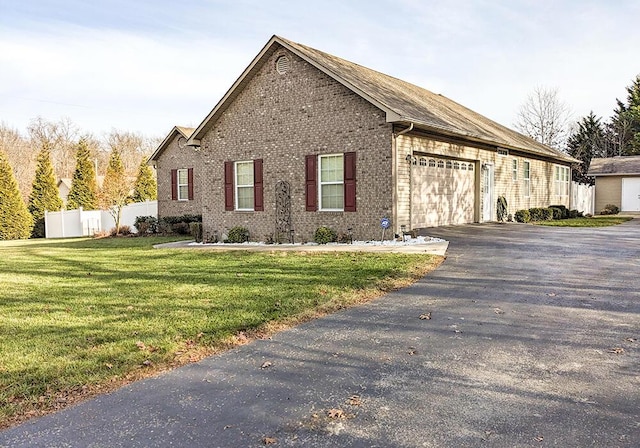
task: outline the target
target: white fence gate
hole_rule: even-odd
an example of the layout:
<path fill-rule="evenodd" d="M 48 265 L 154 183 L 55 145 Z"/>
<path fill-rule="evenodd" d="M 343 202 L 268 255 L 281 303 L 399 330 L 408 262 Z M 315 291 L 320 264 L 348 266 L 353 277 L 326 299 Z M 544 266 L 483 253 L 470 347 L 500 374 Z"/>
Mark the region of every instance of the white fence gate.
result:
<path fill-rule="evenodd" d="M 67 210 L 56 212 L 45 212 L 45 232 L 46 238 L 62 238 L 88 236 L 93 236 L 96 232 L 107 231 L 115 227 L 115 222 L 109 211 L 99 210 L 85 211 L 82 208 L 74 210 Z M 157 201 L 147 201 L 139 203 L 133 203 L 122 208 L 120 224 L 130 226 L 132 231 L 137 232 L 133 224 L 137 216 L 152 216 L 157 217 Z"/>
<path fill-rule="evenodd" d="M 594 215 L 595 186 L 577 183 L 578 182 L 572 182 L 571 189 L 571 194 L 570 209 L 575 209 L 586 214 Z"/>

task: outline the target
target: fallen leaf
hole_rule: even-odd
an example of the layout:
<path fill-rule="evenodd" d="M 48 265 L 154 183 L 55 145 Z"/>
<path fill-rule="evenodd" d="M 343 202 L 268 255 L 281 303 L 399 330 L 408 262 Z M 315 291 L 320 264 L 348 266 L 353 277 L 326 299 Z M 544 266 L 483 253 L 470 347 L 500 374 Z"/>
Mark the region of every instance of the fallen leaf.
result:
<path fill-rule="evenodd" d="M 262 441 L 264 445 L 275 444 L 277 443 L 277 439 L 272 437 L 264 437 L 262 440 Z"/>
<path fill-rule="evenodd" d="M 199 339 L 203 337 L 204 335 L 205 334 L 201 332 L 197 334 L 196 338 Z"/>
<path fill-rule="evenodd" d="M 338 409 L 329 409 L 331 410 L 327 411 L 327 414 L 329 418 L 334 419 L 344 418 L 344 413 L 342 410 Z"/>
<path fill-rule="evenodd" d="M 129 311 L 134 309 L 134 307 L 130 305 L 128 307 L 127 305 L 127 310 L 129 310 Z"/>
<path fill-rule="evenodd" d="M 494 313 L 499 315 L 504 314 L 506 313 L 501 309 L 499 308 L 495 308 L 494 311 Z"/>
<path fill-rule="evenodd" d="M 550 297 L 554 297 L 557 295 L 554 293 L 548 293 L 547 295 Z"/>
<path fill-rule="evenodd" d="M 272 363 L 269 361 L 265 361 L 261 366 L 260 368 L 262 369 L 266 369 L 272 366 Z"/>
<path fill-rule="evenodd" d="M 430 320 L 431 318 L 431 312 L 426 313 L 422 314 L 419 317 L 419 319 L 424 320 Z"/>
<path fill-rule="evenodd" d="M 624 348 L 620 347 L 615 347 L 608 350 L 609 353 L 617 354 L 621 354 L 625 352 Z"/>
<path fill-rule="evenodd" d="M 153 364 L 150 360 L 146 360 L 142 363 L 143 365 L 148 367 L 153 365 Z"/>
<path fill-rule="evenodd" d="M 140 350 L 144 350 L 146 349 L 146 345 L 141 341 L 137 341 L 136 344 L 136 345 Z"/>
<path fill-rule="evenodd" d="M 457 333 L 462 333 L 462 331 L 457 329 L 455 329 L 454 332 Z"/>
<path fill-rule="evenodd" d="M 347 401 L 347 405 L 348 404 L 352 406 L 360 406 L 362 403 L 360 396 L 356 395 L 352 395 Z"/>
<path fill-rule="evenodd" d="M 408 350 L 408 354 L 410 355 L 414 355 L 418 352 L 416 352 L 416 348 L 414 347 L 409 347 Z"/>
<path fill-rule="evenodd" d="M 544 438 L 543 436 L 539 436 L 535 438 L 536 441 L 541 442 L 545 439 Z"/>
<path fill-rule="evenodd" d="M 626 338 L 625 341 L 628 342 L 632 342 L 632 343 L 637 341 L 637 339 L 629 337 L 630 338 Z"/>
<path fill-rule="evenodd" d="M 113 365 L 109 363 L 105 363 L 105 365 L 108 369 L 112 369 L 113 367 Z"/>

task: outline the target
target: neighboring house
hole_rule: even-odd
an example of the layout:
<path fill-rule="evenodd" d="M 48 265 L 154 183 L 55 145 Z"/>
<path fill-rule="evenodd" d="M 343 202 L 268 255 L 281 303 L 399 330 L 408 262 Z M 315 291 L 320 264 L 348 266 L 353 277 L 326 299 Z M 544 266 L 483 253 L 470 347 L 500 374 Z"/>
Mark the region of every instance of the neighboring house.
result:
<path fill-rule="evenodd" d="M 189 214 L 202 215 L 202 191 L 196 187 L 203 168 L 200 162 L 199 153 L 192 147 L 186 146 L 186 142 L 193 131 L 193 128 L 175 126 L 150 158 L 150 162 L 157 169 L 158 205 L 158 217 L 178 216 Z"/>
<path fill-rule="evenodd" d="M 592 159 L 588 173 L 588 176 L 595 177 L 595 209 L 596 213 L 603 210 L 607 204 L 611 204 L 615 205 L 623 212 L 640 212 L 640 156 L 620 156 L 609 158 L 596 158 Z"/>
<path fill-rule="evenodd" d="M 59 193 L 59 195 L 62 200 L 64 205 L 66 206 L 68 195 L 71 189 L 72 182 L 72 178 L 59 178 L 58 183 L 57 181 L 57 186 Z"/>
<path fill-rule="evenodd" d="M 314 231 L 323 224 L 343 233 L 351 228 L 356 239 L 381 238 L 381 218 L 391 218 L 392 228 L 388 235 L 415 228 L 496 220 L 496 197 L 505 195 L 510 213 L 522 208 L 560 204 L 569 205 L 572 158 L 496 123 L 443 96 L 320 51 L 273 36 L 202 123 L 191 134 L 186 144 L 198 149 L 179 149 L 173 141 L 179 137 L 174 129 L 153 157 L 158 167 L 159 200 L 167 194 L 159 179 L 168 178 L 170 168 L 196 166 L 202 170 L 200 182 L 196 181 L 195 197 L 200 196 L 205 234 L 223 235 L 234 226 L 248 227 L 253 239 L 262 240 L 269 236 L 288 236 L 293 229 L 297 240 L 312 240 Z M 162 163 L 169 154 L 181 163 Z"/>

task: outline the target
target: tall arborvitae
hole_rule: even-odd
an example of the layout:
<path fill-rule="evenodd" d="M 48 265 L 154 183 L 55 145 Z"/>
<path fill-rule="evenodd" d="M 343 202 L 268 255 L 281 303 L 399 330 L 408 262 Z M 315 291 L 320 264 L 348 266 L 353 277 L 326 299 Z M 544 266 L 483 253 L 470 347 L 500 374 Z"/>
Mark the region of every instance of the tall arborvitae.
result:
<path fill-rule="evenodd" d="M 34 227 L 31 236 L 37 238 L 45 236 L 45 226 L 44 219 L 45 211 L 58 211 L 62 208 L 63 203 L 60 197 L 55 178 L 49 150 L 45 146 L 38 155 L 36 171 L 31 193 L 29 199 L 29 211 L 33 217 L 34 223 Z"/>
<path fill-rule="evenodd" d="M 12 169 L 4 152 L 0 149 L 0 240 L 17 239 L 29 238 L 33 227 L 33 219 L 27 208 L 25 203 L 22 198 Z"/>
<path fill-rule="evenodd" d="M 76 209 L 81 207 L 85 210 L 93 210 L 97 208 L 97 199 L 96 176 L 93 164 L 90 159 L 90 152 L 86 141 L 83 137 L 78 144 L 76 154 L 76 165 L 72 180 L 72 184 L 67 199 L 67 209 Z"/>
<path fill-rule="evenodd" d="M 627 89 L 628 94 L 626 103 L 616 99 L 617 106 L 611 119 L 610 130 L 610 140 L 613 146 L 613 155 L 640 155 L 640 76 L 639 74 Z"/>
<path fill-rule="evenodd" d="M 135 183 L 132 198 L 134 202 L 143 202 L 149 200 L 157 200 L 157 184 L 155 176 L 152 169 L 147 163 L 146 158 L 141 161 Z"/>

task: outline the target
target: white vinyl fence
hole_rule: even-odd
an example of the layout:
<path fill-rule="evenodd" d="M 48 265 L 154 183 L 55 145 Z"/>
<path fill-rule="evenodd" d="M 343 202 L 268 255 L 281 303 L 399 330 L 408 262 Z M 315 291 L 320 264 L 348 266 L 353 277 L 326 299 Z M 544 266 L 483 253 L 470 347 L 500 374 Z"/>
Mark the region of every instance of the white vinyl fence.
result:
<path fill-rule="evenodd" d="M 115 222 L 109 211 L 99 210 L 85 211 L 82 208 L 74 210 L 68 210 L 56 212 L 45 212 L 45 230 L 46 238 L 65 238 L 70 237 L 93 236 L 96 232 L 107 231 L 115 227 Z M 120 225 L 125 225 L 130 226 L 132 231 L 137 232 L 133 225 L 137 216 L 152 216 L 157 217 L 157 201 L 147 201 L 139 203 L 133 203 L 122 208 L 121 220 Z"/>
<path fill-rule="evenodd" d="M 570 209 L 575 209 L 586 214 L 594 214 L 595 186 L 594 186 L 572 182 L 571 191 L 571 196 Z"/>

